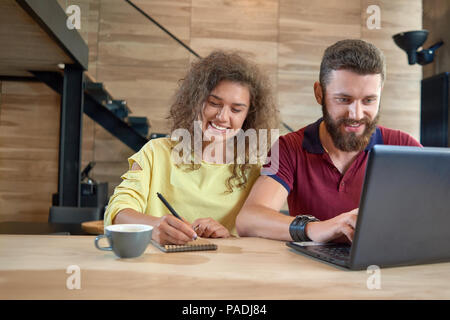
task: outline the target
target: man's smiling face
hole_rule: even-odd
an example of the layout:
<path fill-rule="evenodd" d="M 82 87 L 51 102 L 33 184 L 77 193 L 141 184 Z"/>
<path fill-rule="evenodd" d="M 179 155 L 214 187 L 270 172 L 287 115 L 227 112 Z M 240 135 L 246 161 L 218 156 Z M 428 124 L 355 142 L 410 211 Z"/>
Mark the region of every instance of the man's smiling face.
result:
<path fill-rule="evenodd" d="M 348 70 L 335 70 L 331 72 L 322 101 L 322 107 L 325 126 L 332 139 L 335 146 L 339 149 L 347 152 L 363 150 L 367 145 L 379 119 L 379 109 L 382 86 L 381 74 L 373 74 L 361 75 Z"/>

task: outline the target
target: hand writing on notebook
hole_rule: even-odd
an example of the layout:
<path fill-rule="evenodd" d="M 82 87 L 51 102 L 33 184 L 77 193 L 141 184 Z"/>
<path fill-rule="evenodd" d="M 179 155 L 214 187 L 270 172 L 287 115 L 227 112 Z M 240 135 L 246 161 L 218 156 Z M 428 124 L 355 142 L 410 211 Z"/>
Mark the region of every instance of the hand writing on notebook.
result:
<path fill-rule="evenodd" d="M 229 231 L 221 224 L 215 220 L 211 218 L 199 218 L 194 221 L 192 225 L 198 236 L 206 238 L 223 238 L 230 237 Z"/>
<path fill-rule="evenodd" d="M 195 239 L 197 236 L 205 238 L 225 238 L 230 236 L 229 232 L 223 225 L 211 218 L 200 218 L 194 221 L 192 225 L 184 219 L 182 220 L 171 215 L 165 215 L 159 219 L 153 230 L 152 239 L 163 245 L 166 244 L 185 244 Z"/>
<path fill-rule="evenodd" d="M 178 214 L 172 206 L 164 197 L 161 193 L 157 193 L 158 198 L 162 201 L 165 206 L 178 221 L 179 222 L 173 221 L 172 217 L 165 219 L 170 223 L 163 223 L 166 221 L 161 221 L 157 226 L 161 225 L 164 229 L 166 234 L 172 238 L 167 240 L 183 241 L 182 243 L 178 242 L 171 242 L 175 244 L 183 244 L 191 240 L 195 240 L 199 236 L 206 238 L 210 237 L 212 238 L 229 237 L 230 235 L 227 229 L 222 225 L 220 223 L 209 217 L 196 219 L 192 225 Z M 191 230 L 193 227 L 194 234 L 193 238 L 188 241 L 186 237 L 192 236 Z M 180 233 L 173 229 L 174 228 L 179 229 Z M 166 243 L 158 241 L 161 245 Z M 158 233 L 159 236 L 162 233 Z"/>
<path fill-rule="evenodd" d="M 172 215 L 166 215 L 158 219 L 152 233 L 152 239 L 163 245 L 166 244 L 184 244 L 197 238 L 197 234 L 194 230 L 191 224 L 185 220 L 181 220 Z"/>

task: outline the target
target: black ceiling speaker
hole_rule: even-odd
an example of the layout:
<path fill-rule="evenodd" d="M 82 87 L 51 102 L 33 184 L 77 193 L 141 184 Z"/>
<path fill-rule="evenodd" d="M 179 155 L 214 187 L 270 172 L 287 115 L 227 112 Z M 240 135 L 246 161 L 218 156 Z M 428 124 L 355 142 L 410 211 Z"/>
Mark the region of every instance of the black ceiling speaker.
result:
<path fill-rule="evenodd" d="M 441 41 L 435 44 L 431 47 L 427 49 L 422 50 L 418 52 L 417 49 L 423 45 L 427 38 L 428 34 L 428 30 L 419 30 L 415 31 L 403 32 L 397 34 L 393 36 L 394 41 L 399 48 L 403 49 L 407 53 L 408 59 L 408 63 L 412 65 L 418 62 L 421 66 L 432 62 L 434 58 L 434 52 L 444 43 Z"/>

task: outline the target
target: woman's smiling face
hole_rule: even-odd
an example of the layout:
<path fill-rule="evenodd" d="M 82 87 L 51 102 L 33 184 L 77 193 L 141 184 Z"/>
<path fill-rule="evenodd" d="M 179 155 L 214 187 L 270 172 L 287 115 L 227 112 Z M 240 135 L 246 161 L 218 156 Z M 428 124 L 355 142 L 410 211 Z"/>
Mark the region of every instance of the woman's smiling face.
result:
<path fill-rule="evenodd" d="M 250 107 L 250 93 L 247 87 L 239 83 L 226 80 L 223 80 L 213 89 L 208 97 L 202 110 L 202 131 L 209 141 L 213 136 L 215 142 L 222 141 L 232 137 L 241 129 L 246 118 Z"/>

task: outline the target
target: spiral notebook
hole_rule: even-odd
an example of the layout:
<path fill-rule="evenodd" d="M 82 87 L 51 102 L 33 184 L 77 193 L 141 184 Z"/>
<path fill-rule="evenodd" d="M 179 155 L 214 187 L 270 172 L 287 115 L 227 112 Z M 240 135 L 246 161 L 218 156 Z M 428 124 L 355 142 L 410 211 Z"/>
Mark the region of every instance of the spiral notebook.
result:
<path fill-rule="evenodd" d="M 165 245 L 161 245 L 157 242 L 153 240 L 151 241 L 153 245 L 162 251 L 167 253 L 172 252 L 179 252 L 194 251 L 217 250 L 217 245 L 212 243 L 205 239 L 200 239 L 199 237 L 199 239 L 192 241 L 189 242 L 183 245 L 169 244 Z"/>

